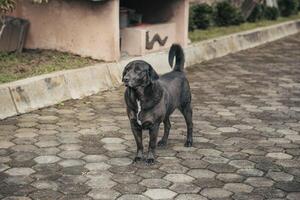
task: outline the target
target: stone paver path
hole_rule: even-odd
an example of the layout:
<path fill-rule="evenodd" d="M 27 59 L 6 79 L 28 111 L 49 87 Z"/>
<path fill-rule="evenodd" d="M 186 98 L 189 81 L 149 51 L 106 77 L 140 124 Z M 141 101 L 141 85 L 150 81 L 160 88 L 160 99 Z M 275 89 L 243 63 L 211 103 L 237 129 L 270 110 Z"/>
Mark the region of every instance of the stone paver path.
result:
<path fill-rule="evenodd" d="M 151 167 L 141 163 L 133 164 L 132 159 L 136 148 L 126 115 L 123 100 L 123 87 L 117 90 L 103 93 L 80 100 L 67 102 L 63 104 L 0 121 L 0 199 L 11 200 L 53 200 L 58 199 L 67 200 L 111 199 L 132 200 L 165 199 L 190 200 L 225 199 L 245 200 L 279 199 L 300 200 L 300 42 L 300 34 L 270 44 L 197 65 L 188 69 L 188 75 L 193 94 L 194 124 L 194 145 L 191 149 L 183 147 L 185 139 L 185 124 L 182 116 L 177 111 L 172 117 L 172 127 L 168 147 L 157 151 L 158 156 L 157 163 Z M 144 140 L 148 140 L 147 133 Z"/>

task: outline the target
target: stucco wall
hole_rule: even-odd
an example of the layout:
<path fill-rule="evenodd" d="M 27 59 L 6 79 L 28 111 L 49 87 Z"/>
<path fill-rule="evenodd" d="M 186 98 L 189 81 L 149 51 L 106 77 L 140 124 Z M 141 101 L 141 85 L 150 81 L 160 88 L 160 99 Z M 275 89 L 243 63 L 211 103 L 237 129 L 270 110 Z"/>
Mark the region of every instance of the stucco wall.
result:
<path fill-rule="evenodd" d="M 187 0 L 175 0 L 173 4 L 172 11 L 172 17 L 170 21 L 176 23 L 176 41 L 185 47 L 188 43 L 188 30 L 189 10 L 189 1 Z"/>
<path fill-rule="evenodd" d="M 27 19 L 30 21 L 30 28 L 25 46 L 27 48 L 55 49 L 57 50 L 64 51 L 107 61 L 111 61 L 118 60 L 120 55 L 119 46 L 119 0 L 111 0 L 100 3 L 96 3 L 88 1 L 53 0 L 50 0 L 48 4 L 33 4 L 26 0 L 26 1 L 19 0 L 17 9 L 13 15 Z"/>
<path fill-rule="evenodd" d="M 122 0 L 120 4 L 126 7 L 132 8 L 143 15 L 143 22 L 151 24 L 164 23 L 174 22 L 176 25 L 176 42 L 180 43 L 181 45 L 185 46 L 187 45 L 188 35 L 189 0 L 132 0 Z"/>

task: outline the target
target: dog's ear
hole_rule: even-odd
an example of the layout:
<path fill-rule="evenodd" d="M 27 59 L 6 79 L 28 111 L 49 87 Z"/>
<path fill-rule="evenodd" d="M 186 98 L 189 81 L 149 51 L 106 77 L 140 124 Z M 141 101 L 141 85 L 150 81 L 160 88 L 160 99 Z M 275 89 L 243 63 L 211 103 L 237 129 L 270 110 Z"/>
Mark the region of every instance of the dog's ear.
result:
<path fill-rule="evenodd" d="M 131 63 L 130 63 L 126 65 L 122 73 L 122 82 L 124 82 L 124 77 L 126 74 L 128 70 L 129 66 Z"/>
<path fill-rule="evenodd" d="M 159 79 L 159 75 L 157 73 L 149 63 L 148 65 L 148 72 L 150 80 L 153 81 Z"/>

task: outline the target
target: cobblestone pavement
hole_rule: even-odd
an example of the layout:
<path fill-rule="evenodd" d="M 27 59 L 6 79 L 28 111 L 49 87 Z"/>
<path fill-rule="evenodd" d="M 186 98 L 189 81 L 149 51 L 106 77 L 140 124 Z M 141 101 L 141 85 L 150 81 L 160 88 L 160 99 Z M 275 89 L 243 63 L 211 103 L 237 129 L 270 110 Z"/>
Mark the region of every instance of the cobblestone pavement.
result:
<path fill-rule="evenodd" d="M 103 93 L 80 100 L 66 102 L 60 105 L 0 121 L 0 199 L 11 200 L 20 200 L 39 199 L 43 200 L 66 199 L 88 200 L 93 199 L 110 199 L 133 200 L 160 199 L 194 200 L 217 199 L 233 199 L 237 200 L 250 199 L 278 199 L 300 200 L 300 40 L 299 34 L 280 41 L 197 65 L 187 70 L 193 94 L 194 120 L 194 145 L 191 149 L 183 147 L 186 130 L 183 118 L 177 111 L 172 117 L 172 126 L 168 148 L 157 150 L 158 157 L 156 165 L 147 166 L 143 163 L 133 164 L 132 160 L 136 148 L 126 115 L 123 100 L 123 87 L 117 90 Z M 147 133 L 144 140 L 148 139 Z"/>

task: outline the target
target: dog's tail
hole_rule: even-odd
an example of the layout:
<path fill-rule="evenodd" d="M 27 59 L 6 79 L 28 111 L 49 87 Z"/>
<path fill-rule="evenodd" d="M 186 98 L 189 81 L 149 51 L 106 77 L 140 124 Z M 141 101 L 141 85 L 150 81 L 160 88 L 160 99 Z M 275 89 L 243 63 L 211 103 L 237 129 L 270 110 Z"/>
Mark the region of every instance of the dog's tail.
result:
<path fill-rule="evenodd" d="M 183 51 L 182 47 L 178 44 L 173 44 L 170 49 L 169 54 L 169 63 L 171 67 L 173 67 L 173 70 L 174 71 L 183 71 L 185 60 L 184 52 Z M 174 68 L 173 65 L 174 59 L 175 56 L 176 58 L 176 60 Z"/>

